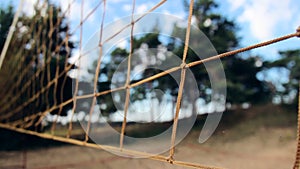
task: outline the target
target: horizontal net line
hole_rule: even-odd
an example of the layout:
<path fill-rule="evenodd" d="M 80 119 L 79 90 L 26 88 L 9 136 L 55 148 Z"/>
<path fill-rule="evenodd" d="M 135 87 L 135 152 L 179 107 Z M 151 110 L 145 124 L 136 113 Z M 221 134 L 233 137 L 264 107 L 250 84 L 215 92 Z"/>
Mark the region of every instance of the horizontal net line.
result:
<path fill-rule="evenodd" d="M 79 58 L 81 58 L 82 50 L 82 41 L 83 37 L 82 35 L 83 31 L 83 27 L 82 23 L 84 12 L 84 0 L 82 0 L 80 6 L 81 4 L 80 17 L 80 33 L 79 50 Z M 74 102 L 72 109 L 71 121 L 70 121 L 67 134 L 67 137 L 68 139 L 71 133 L 72 127 L 72 123 L 73 125 L 72 121 L 75 111 L 77 105 L 76 100 L 76 98 L 73 98 L 73 102 Z M 75 80 L 75 91 L 73 92 L 76 97 L 78 90 L 78 85 L 80 73 L 78 70 L 77 77 Z M 81 62 L 79 62 L 77 66 L 78 66 L 78 69 L 80 69 L 81 65 L 80 66 Z M 40 118 L 40 122 L 42 120 L 43 116 L 41 116 Z M 105 0 L 104 3 L 105 5 Z"/>
<path fill-rule="evenodd" d="M 298 37 L 300 36 L 300 32 L 296 32 L 296 33 L 289 34 L 284 36 L 260 43 L 246 47 L 231 51 L 216 55 L 212 57 L 210 57 L 206 59 L 201 60 L 189 63 L 188 65 L 187 63 L 187 67 L 192 67 L 206 62 L 220 58 L 222 58 L 228 56 L 233 55 L 247 51 L 257 48 L 258 48 L 272 44 L 289 39 L 294 37 Z"/>
<path fill-rule="evenodd" d="M 98 149 L 105 150 L 109 150 L 118 153 L 126 155 L 135 155 L 140 156 L 154 160 L 160 161 L 186 167 L 202 169 L 221 169 L 223 168 L 208 166 L 202 165 L 200 164 L 181 161 L 176 160 L 170 161 L 169 162 L 168 157 L 163 156 L 144 152 L 126 149 L 120 149 L 119 147 L 90 143 L 84 141 L 80 141 L 75 139 L 56 136 L 48 134 L 40 133 L 33 131 L 23 129 L 14 127 L 6 124 L 0 123 L 0 127 L 3 128 L 15 131 L 22 133 L 40 137 L 46 139 L 48 139 L 58 141 L 68 143 L 75 145 L 81 146 Z"/>
<path fill-rule="evenodd" d="M 28 116 L 25 119 L 25 121 L 32 120 L 39 116 L 41 116 L 39 121 L 41 122 L 42 118 L 43 118 L 49 113 L 53 111 L 70 103 L 73 101 L 73 98 L 70 99 L 58 105 L 55 105 L 50 108 L 49 109 L 39 113 Z M 121 87 L 119 88 L 118 88 L 101 92 L 96 94 L 96 96 L 99 96 L 111 93 L 111 92 L 115 92 L 126 89 L 126 87 Z M 90 94 L 92 95 L 86 95 L 88 96 L 87 98 L 85 94 L 84 96 L 76 96 L 78 97 L 73 96 L 77 99 L 84 99 L 93 97 L 94 94 Z M 23 119 L 19 119 L 21 120 L 11 121 L 11 122 L 13 126 L 19 125 L 19 124 L 23 122 Z M 38 122 L 37 125 L 39 124 Z"/>

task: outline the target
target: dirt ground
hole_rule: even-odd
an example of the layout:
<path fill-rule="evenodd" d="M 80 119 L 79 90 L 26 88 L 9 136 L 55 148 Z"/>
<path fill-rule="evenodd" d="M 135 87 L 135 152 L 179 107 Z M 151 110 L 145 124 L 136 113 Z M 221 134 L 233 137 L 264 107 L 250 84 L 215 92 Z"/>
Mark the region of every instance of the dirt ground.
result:
<path fill-rule="evenodd" d="M 287 112 L 280 107 L 264 105 L 260 107 L 254 107 L 248 110 L 233 112 L 223 115 L 221 122 L 215 133 L 205 143 L 201 144 L 197 142 L 201 127 L 199 120 L 195 125 L 193 129 L 181 143 L 177 144 L 174 158 L 178 160 L 231 169 L 288 169 L 292 168 L 295 157 L 296 149 L 296 142 L 297 114 L 292 112 Z M 44 142 L 45 140 L 34 141 L 30 140 L 31 145 L 41 144 L 34 149 L 27 147 L 26 151 L 20 149 L 8 151 L 0 150 L 0 169 L 98 169 L 130 169 L 134 168 L 145 169 L 153 169 L 184 168 L 164 162 L 156 161 L 146 159 L 134 159 L 121 157 L 103 150 L 89 148 L 64 144 L 54 144 L 51 142 L 50 146 Z M 158 124 L 147 125 L 143 127 L 134 125 L 132 129 L 136 127 L 144 133 L 154 131 Z M 10 139 L 6 139 L 5 132 L 0 132 L 0 145 L 6 146 L 7 141 L 14 143 L 15 135 Z M 148 143 L 138 144 L 135 141 L 131 146 L 135 147 L 142 146 L 147 146 Z M 162 142 L 158 141 L 157 146 L 162 145 Z"/>
<path fill-rule="evenodd" d="M 243 135 L 238 134 L 239 128 L 227 130 L 225 129 L 211 137 L 206 143 L 202 144 L 197 143 L 197 139 L 199 131 L 193 131 L 180 143 L 176 149 L 175 159 L 215 166 L 223 168 L 234 169 L 275 169 L 273 168 L 283 169 L 292 168 L 293 162 L 295 157 L 296 145 L 296 127 L 287 127 L 285 128 L 262 128 L 254 130 L 256 132 L 247 132 Z M 39 149 L 23 151 L 0 151 L 0 169 L 16 169 L 20 168 L 33 169 L 115 169 L 123 168 L 122 169 L 140 168 L 144 169 L 175 168 L 184 168 L 166 163 L 145 159 L 133 159 L 120 157 L 105 151 L 83 147 L 70 145 L 66 145 Z"/>

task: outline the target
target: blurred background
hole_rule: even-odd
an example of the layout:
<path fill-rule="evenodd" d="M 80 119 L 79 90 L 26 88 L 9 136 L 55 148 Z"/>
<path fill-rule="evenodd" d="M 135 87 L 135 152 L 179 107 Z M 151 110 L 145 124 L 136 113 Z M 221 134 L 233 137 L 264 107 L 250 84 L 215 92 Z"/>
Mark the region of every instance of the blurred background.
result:
<path fill-rule="evenodd" d="M 84 140 L 87 122 L 91 122 L 93 127 L 93 135 L 106 134 L 104 123 L 108 123 L 117 131 L 121 131 L 125 102 L 125 90 L 97 96 L 95 105 L 92 104 L 92 98 L 79 99 L 74 105 L 73 95 L 82 96 L 93 93 L 95 78 L 97 92 L 104 92 L 121 86 L 126 83 L 127 67 L 118 66 L 130 55 L 130 35 L 114 44 L 112 48 L 104 46 L 103 55 L 99 68 L 100 72 L 96 78 L 98 58 L 101 53 L 99 49 L 99 31 L 103 21 L 104 27 L 125 16 L 131 15 L 133 5 L 131 1 L 121 0 L 110 0 L 105 3 L 101 1 L 24 0 L 21 11 L 0 72 L 0 122 L 20 128 L 62 137 L 69 136 L 73 139 Z M 190 68 L 199 93 L 195 95 L 192 90 L 185 89 L 181 108 L 180 120 L 185 120 L 196 114 L 196 119 L 191 131 L 176 148 L 175 159 L 228 168 L 292 168 L 296 150 L 297 113 L 300 73 L 300 39 L 294 38 L 282 42 L 221 59 L 227 82 L 220 82 L 219 86 L 226 86 L 227 92 L 225 104 L 213 102 L 213 93 L 210 80 L 204 65 L 198 65 Z M 251 0 L 236 1 L 230 0 L 195 0 L 192 20 L 192 24 L 201 30 L 214 46 L 217 53 L 222 53 L 295 32 L 299 25 L 300 15 L 296 0 L 282 1 L 265 0 L 258 2 Z M 76 146 L 19 133 L 5 129 L 0 129 L 0 168 L 122 168 L 176 168 L 176 166 L 146 159 L 133 159 L 116 156 L 106 151 Z M 147 138 L 163 132 L 172 125 L 179 85 L 174 78 L 176 74 L 161 77 L 130 89 L 130 103 L 128 108 L 126 136 L 138 138 Z M 184 43 L 178 39 L 160 34 L 163 29 L 167 29 L 173 35 L 179 32 L 185 32 L 187 28 L 179 24 L 166 26 L 158 21 L 153 21 L 148 27 L 147 33 L 136 36 L 132 39 L 132 48 L 135 58 L 132 62 L 130 85 L 163 71 L 150 67 L 164 65 L 167 69 L 177 65 L 170 64 L 175 55 L 182 59 Z M 20 1 L 0 1 L 0 47 L 2 51 Z M 188 18 L 189 1 L 183 0 L 166 1 L 154 11 L 175 16 L 184 20 Z M 200 144 L 197 140 L 208 114 L 224 112 L 222 118 L 214 134 L 204 143 Z M 144 1 L 136 0 L 135 14 L 143 14 L 161 1 Z M 200 60 L 193 50 L 189 48 L 186 63 Z M 77 82 L 79 89 L 74 95 L 74 86 Z M 116 33 L 121 27 L 112 27 Z M 103 142 L 111 139 L 107 134 Z M 201 43 L 197 48 L 205 50 Z M 109 35 L 103 34 L 104 39 L 114 34 Z M 135 143 L 129 142 L 125 143 L 134 146 Z M 105 20 L 101 20 L 105 11 Z M 204 57 L 209 57 L 206 52 Z"/>

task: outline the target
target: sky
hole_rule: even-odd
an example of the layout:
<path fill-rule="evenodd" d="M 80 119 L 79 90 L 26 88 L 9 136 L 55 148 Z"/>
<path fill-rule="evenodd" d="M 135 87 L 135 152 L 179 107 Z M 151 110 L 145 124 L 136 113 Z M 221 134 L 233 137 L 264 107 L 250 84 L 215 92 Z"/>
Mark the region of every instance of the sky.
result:
<path fill-rule="evenodd" d="M 219 0 L 218 1 L 221 5 L 221 11 L 225 11 L 224 15 L 235 20 L 240 28 L 238 35 L 242 37 L 242 45 L 244 46 L 252 44 L 274 38 L 287 34 L 294 33 L 300 24 L 300 6 L 298 0 L 287 0 L 283 1 L 277 0 L 262 0 L 258 1 L 252 0 L 227 0 L 223 1 Z M 300 44 L 298 39 L 295 38 L 293 39 L 256 50 L 253 52 L 263 55 L 266 59 L 270 59 L 272 60 L 278 58 L 277 51 L 282 50 L 299 48 Z"/>
<path fill-rule="evenodd" d="M 234 20 L 239 28 L 238 34 L 241 38 L 241 47 L 246 46 L 281 36 L 287 34 L 294 33 L 297 27 L 300 26 L 300 6 L 298 0 L 262 0 L 258 1 L 252 0 L 215 0 L 219 5 L 218 12 L 227 17 Z M 132 1 L 128 0 L 107 0 L 106 9 L 105 26 L 112 22 L 125 16 L 130 16 L 132 9 Z M 294 39 L 251 51 L 252 54 L 257 54 L 262 55 L 264 60 L 273 60 L 278 58 L 277 51 L 282 50 L 300 48 L 300 43 L 295 37 Z M 99 8 L 89 17 L 83 25 L 83 45 L 98 31 L 100 26 L 103 6 L 103 4 L 100 4 Z M 168 0 L 154 12 L 159 12 L 173 15 L 185 19 L 187 18 L 187 13 L 183 7 L 183 0 Z M 71 26 L 74 30 L 80 21 L 81 2 L 80 0 L 76 0 L 71 7 L 71 11 L 68 13 L 70 20 Z M 154 0 L 150 1 L 144 0 L 136 0 L 135 13 L 140 14 L 145 12 L 156 4 L 160 2 L 159 0 Z M 97 6 L 100 0 L 84 0 L 84 17 Z M 38 0 L 24 0 L 23 11 L 28 14 L 32 15 L 33 4 Z M 68 5 L 68 1 L 71 2 L 72 0 L 53 0 L 51 1 L 62 6 L 63 10 L 67 9 Z M 9 1 L 5 0 L 1 0 L 0 5 L 6 5 L 11 2 L 17 7 L 20 0 Z M 79 40 L 79 33 L 80 29 L 76 28 L 75 33 L 74 40 Z"/>

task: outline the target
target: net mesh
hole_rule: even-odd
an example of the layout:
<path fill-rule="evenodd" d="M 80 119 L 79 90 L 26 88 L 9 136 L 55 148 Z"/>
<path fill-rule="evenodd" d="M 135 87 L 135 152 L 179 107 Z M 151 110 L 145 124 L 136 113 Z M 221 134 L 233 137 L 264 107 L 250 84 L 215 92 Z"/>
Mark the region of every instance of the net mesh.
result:
<path fill-rule="evenodd" d="M 35 15 L 32 17 L 24 15 L 19 16 L 22 6 L 22 1 L 11 26 L 16 29 L 11 29 L 9 33 L 1 55 L 0 88 L 1 88 L 0 95 L 2 99 L 0 101 L 0 127 L 9 129 L 24 133 L 46 138 L 88 147 L 108 149 L 123 154 L 144 156 L 151 159 L 171 163 L 171 164 L 194 168 L 218 168 L 176 160 L 174 158 L 175 142 L 182 98 L 184 84 L 186 76 L 186 69 L 207 62 L 271 44 L 295 37 L 300 36 L 300 31 L 268 41 L 243 48 L 224 53 L 201 60 L 186 63 L 190 34 L 193 11 L 193 0 L 190 3 L 185 42 L 182 63 L 179 65 L 141 80 L 134 82 L 130 81 L 131 62 L 134 48 L 134 36 L 133 31 L 136 24 L 144 17 L 166 3 L 166 0 L 162 0 L 137 18 L 134 17 L 136 1 L 132 0 L 131 11 L 131 23 L 121 28 L 114 34 L 108 36 L 108 38 L 103 38 L 104 21 L 107 16 L 107 3 L 105 0 L 96 2 L 92 9 L 85 15 L 84 0 L 81 1 L 80 12 L 76 11 L 80 17 L 80 22 L 71 29 L 70 23 L 65 16 L 71 13 L 75 1 L 69 1 L 64 12 L 61 8 L 50 5 L 48 1 L 38 1 L 35 7 Z M 130 89 L 141 85 L 167 75 L 176 71 L 181 71 L 180 83 L 176 102 L 172 133 L 170 140 L 170 148 L 168 156 L 157 155 L 123 148 L 125 134 L 127 121 L 127 112 L 129 111 Z M 97 101 L 97 97 L 109 94 L 118 91 L 125 91 L 124 112 L 124 117 L 120 132 L 119 146 L 111 146 L 94 144 L 89 142 L 89 134 L 91 126 L 91 118 Z M 103 46 L 127 28 L 130 28 L 130 49 L 129 51 L 126 82 L 123 86 L 98 92 L 97 89 L 103 53 Z M 73 82 L 73 90 L 69 88 L 73 81 L 68 74 L 72 68 L 78 68 L 82 65 L 68 62 L 72 55 L 72 49 L 78 44 L 79 55 L 78 60 L 83 56 L 94 50 L 99 50 L 99 54 L 96 65 L 92 92 L 87 94 L 79 95 L 79 78 L 75 78 L 75 85 Z M 93 99 L 88 111 L 89 116 L 84 139 L 78 139 L 72 136 L 76 134 L 76 126 L 73 122 L 74 114 L 77 103 L 82 99 Z M 97 15 L 101 20 L 99 28 L 99 41 L 97 47 L 88 51 L 83 52 L 83 31 L 85 23 L 97 12 Z M 71 118 L 67 128 L 61 133 L 58 132 L 57 127 L 59 117 L 65 115 L 66 110 L 72 110 Z M 50 132 L 43 132 L 43 121 L 48 114 L 52 114 L 56 115 L 51 125 Z M 79 35 L 79 42 L 76 44 L 70 41 L 71 36 L 77 32 Z M 299 142 L 298 147 L 294 168 L 298 168 L 299 162 Z"/>

